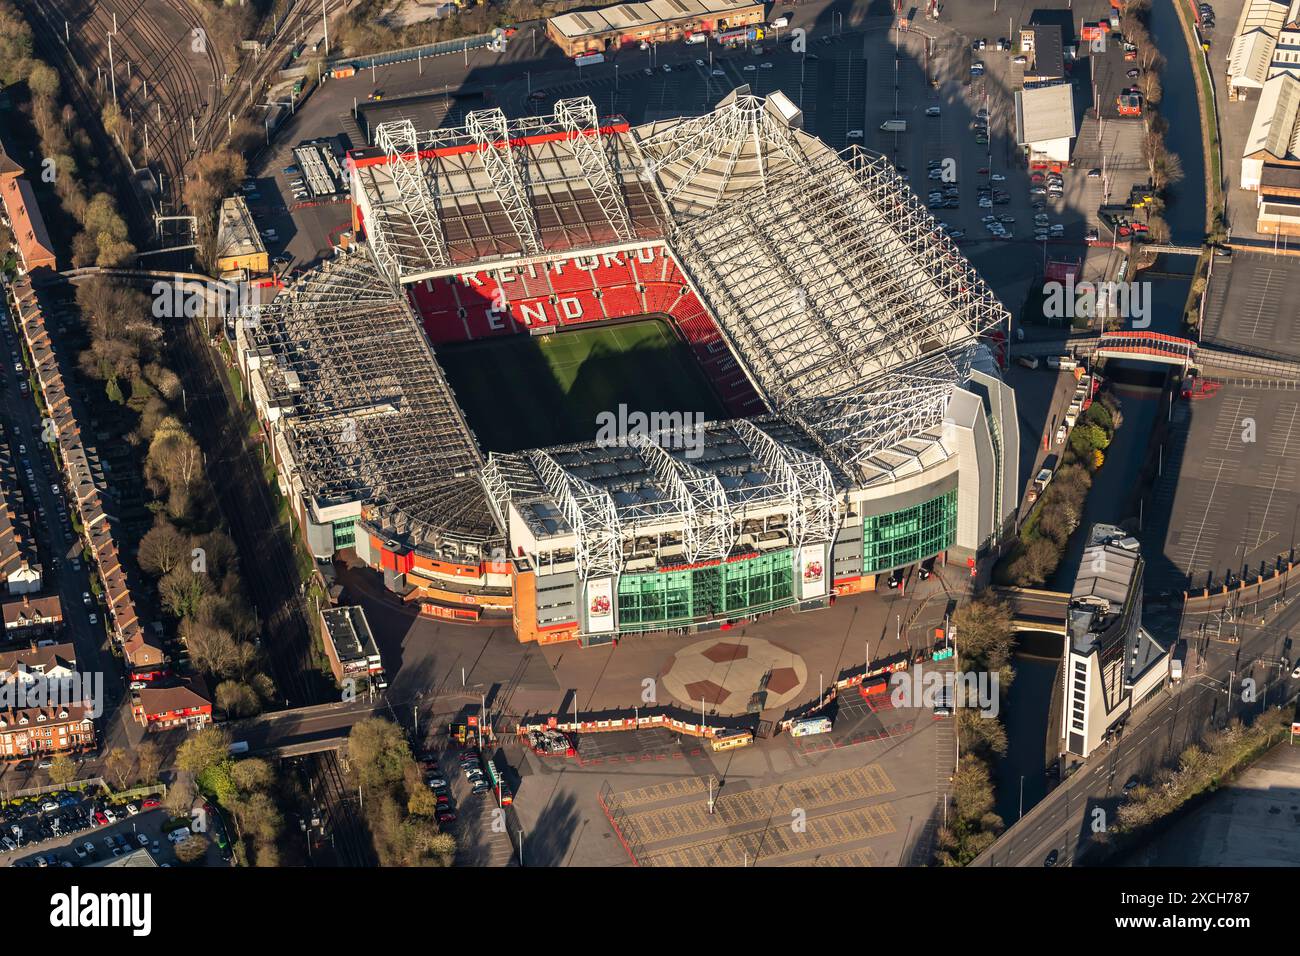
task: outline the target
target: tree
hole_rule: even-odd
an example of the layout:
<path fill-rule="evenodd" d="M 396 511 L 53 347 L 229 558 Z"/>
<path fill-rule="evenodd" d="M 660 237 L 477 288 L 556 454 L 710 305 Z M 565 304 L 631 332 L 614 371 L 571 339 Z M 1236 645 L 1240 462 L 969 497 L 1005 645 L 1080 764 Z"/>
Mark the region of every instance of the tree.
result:
<path fill-rule="evenodd" d="M 52 102 L 57 99 L 60 87 L 59 75 L 53 68 L 42 62 L 37 61 L 33 63 L 28 79 L 28 88 L 34 98 Z"/>
<path fill-rule="evenodd" d="M 204 835 L 195 833 L 175 845 L 174 852 L 179 861 L 186 864 L 193 864 L 205 858 L 209 845 L 209 839 Z"/>
<path fill-rule="evenodd" d="M 985 815 L 991 813 L 994 805 L 994 794 L 989 770 L 982 761 L 971 755 L 961 757 L 958 769 L 954 775 L 952 793 L 954 809 L 959 820 L 970 822 L 980 821 Z"/>
<path fill-rule="evenodd" d="M 196 794 L 192 773 L 182 769 L 176 774 L 172 783 L 167 789 L 164 799 L 164 806 L 175 816 L 187 816 L 193 803 Z"/>
<path fill-rule="evenodd" d="M 256 694 L 249 685 L 238 681 L 225 681 L 217 685 L 215 692 L 215 704 L 230 718 L 242 718 L 255 715 L 261 710 L 260 702 Z"/>
<path fill-rule="evenodd" d="M 376 789 L 389 787 L 404 780 L 405 767 L 412 759 L 408 745 L 397 725 L 382 718 L 370 718 L 354 724 L 348 738 L 348 754 L 363 786 Z"/>
<path fill-rule="evenodd" d="M 77 766 L 68 755 L 59 755 L 54 758 L 48 772 L 52 783 L 60 787 L 65 787 L 76 779 L 78 774 Z"/>
<path fill-rule="evenodd" d="M 105 770 L 117 783 L 119 789 L 124 789 L 131 773 L 133 764 L 131 757 L 124 748 L 116 747 L 111 750 L 105 761 Z"/>
<path fill-rule="evenodd" d="M 167 418 L 158 424 L 150 445 L 145 464 L 145 475 L 155 493 L 168 493 L 168 512 L 173 518 L 184 519 L 191 515 L 194 493 L 201 487 L 203 479 L 203 455 L 196 442 L 175 418 Z"/>
<path fill-rule="evenodd" d="M 976 669 L 982 666 L 997 670 L 1009 659 L 1013 640 L 1012 613 L 1006 604 L 985 597 L 962 605 L 953 613 L 951 622 L 961 663 L 966 669 Z"/>
<path fill-rule="evenodd" d="M 198 775 L 229 759 L 229 749 L 231 738 L 228 732 L 216 726 L 208 726 L 191 736 L 181 744 L 177 751 L 176 766 L 193 774 Z"/>
<path fill-rule="evenodd" d="M 137 554 L 137 561 L 141 569 L 147 574 L 158 577 L 166 575 L 183 563 L 189 563 L 191 559 L 191 548 L 189 540 L 168 521 L 158 515 L 153 526 L 140 541 Z"/>
<path fill-rule="evenodd" d="M 164 605 L 171 614 L 178 618 L 186 618 L 195 611 L 204 595 L 210 591 L 212 586 L 211 580 L 206 574 L 194 573 L 187 564 L 175 568 L 159 581 L 159 595 Z"/>
<path fill-rule="evenodd" d="M 157 780 L 158 775 L 162 762 L 162 754 L 157 744 L 147 739 L 135 748 L 139 778 L 142 784 L 150 784 Z"/>

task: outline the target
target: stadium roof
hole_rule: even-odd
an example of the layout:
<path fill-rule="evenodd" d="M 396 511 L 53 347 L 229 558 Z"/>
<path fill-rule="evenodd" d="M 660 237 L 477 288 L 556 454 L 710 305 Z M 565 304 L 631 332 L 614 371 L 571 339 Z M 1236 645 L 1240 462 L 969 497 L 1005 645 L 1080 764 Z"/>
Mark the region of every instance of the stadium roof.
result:
<path fill-rule="evenodd" d="M 554 116 L 507 122 L 497 109 L 471 114 L 465 128 L 421 134 L 407 121 L 378 127 L 380 149 L 352 154 L 357 199 L 374 258 L 349 256 L 282 295 L 258 326 L 282 392 L 297 408 L 289 425 L 308 491 L 322 499 L 372 499 L 433 527 L 487 530 L 490 504 L 502 528 L 508 503 L 525 515 L 535 537 L 573 534 L 581 544 L 584 572 L 608 565 L 619 531 L 665 520 L 696 531 L 691 554 L 712 554 L 722 543 L 705 535 L 703 516 L 725 514 L 769 494 L 796 514 L 792 540 L 824 540 L 833 490 L 896 479 L 951 455 L 941 436 L 951 397 L 986 354 L 978 339 L 1006 323 L 1005 310 L 888 163 L 856 149 L 842 157 L 799 129 L 800 113 L 783 93 L 755 98 L 742 86 L 706 115 L 629 129 L 617 121 L 599 124 L 590 99 L 561 100 Z M 483 461 L 415 318 L 392 283 L 638 244 L 651 236 L 664 240 L 768 407 L 762 419 L 709 424 L 703 464 L 641 445 L 614 450 L 586 444 L 491 457 L 480 487 L 471 487 Z M 348 422 L 355 424 L 355 444 L 339 438 Z M 748 466 L 729 460 L 744 450 Z"/>
<path fill-rule="evenodd" d="M 386 514 L 389 524 L 400 532 L 434 532 L 436 537 L 470 541 L 489 537 L 493 531 L 477 472 L 483 460 L 428 342 L 407 303 L 366 254 L 346 254 L 305 275 L 261 310 L 251 332 L 263 380 L 275 405 L 284 410 L 285 431 L 304 489 L 319 506 L 362 500 Z"/>
<path fill-rule="evenodd" d="M 599 123 L 591 99 L 560 100 L 554 116 L 507 121 L 499 109 L 471 112 L 466 126 L 449 130 L 420 131 L 408 120 L 382 124 L 375 129 L 375 147 L 350 153 L 349 162 L 365 228 L 381 265 L 389 275 L 405 281 L 458 272 L 480 262 L 544 257 L 577 249 L 597 248 L 662 237 L 668 225 L 662 207 L 646 182 L 628 172 L 639 167 L 625 122 Z"/>

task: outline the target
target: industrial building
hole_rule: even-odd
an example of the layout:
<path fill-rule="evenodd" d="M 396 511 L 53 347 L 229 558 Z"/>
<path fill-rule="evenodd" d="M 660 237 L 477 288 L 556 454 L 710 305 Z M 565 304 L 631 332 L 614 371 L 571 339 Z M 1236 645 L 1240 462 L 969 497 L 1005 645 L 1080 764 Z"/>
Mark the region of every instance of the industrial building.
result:
<path fill-rule="evenodd" d="M 1070 597 L 1063 671 L 1062 752 L 1070 759 L 1085 759 L 1104 742 L 1113 729 L 1132 709 L 1161 688 L 1168 675 L 1170 656 L 1141 625 L 1144 564 L 1137 541 L 1117 527 L 1099 524 L 1092 526 Z"/>
<path fill-rule="evenodd" d="M 1259 189 L 1266 168 L 1272 166 L 1287 168 L 1300 167 L 1300 80 L 1288 74 L 1276 76 L 1268 81 L 1261 92 L 1252 123 L 1244 144 L 1240 183 L 1241 189 L 1254 190 Z"/>
<path fill-rule="evenodd" d="M 243 197 L 237 195 L 222 199 L 217 237 L 216 273 L 223 279 L 245 280 L 267 274 L 269 270 L 269 257 L 254 220 Z"/>
<path fill-rule="evenodd" d="M 1072 84 L 1063 82 L 1015 91 L 1014 97 L 1015 121 L 1017 143 L 1026 153 L 1030 162 L 1069 163 L 1073 142 L 1079 130 L 1075 113 Z"/>
<path fill-rule="evenodd" d="M 631 127 L 619 118 L 601 119 L 589 98 L 561 100 L 552 116 L 508 120 L 497 110 L 474 111 L 461 129 L 418 130 L 408 121 L 378 126 L 374 146 L 348 155 L 356 224 L 366 241 L 299 279 L 236 334 L 239 360 L 309 550 L 319 561 L 350 548 L 423 613 L 451 619 L 510 613 L 520 640 L 597 642 L 641 631 L 713 627 L 782 608 L 816 609 L 838 594 L 869 590 L 894 570 L 939 556 L 973 566 L 1006 534 L 1019 494 L 1015 396 L 998 374 L 1009 315 L 889 164 L 855 149 L 843 157 L 801 129 L 802 114 L 783 93 L 757 97 L 741 86 L 705 115 Z M 438 362 L 438 349 L 460 342 L 565 331 L 647 315 L 662 316 L 704 370 L 728 415 L 700 428 L 698 454 L 688 455 L 659 434 L 502 453 L 482 450 Z M 502 383 L 500 407 L 533 400 Z"/>
<path fill-rule="evenodd" d="M 645 3 L 624 3 L 592 10 L 570 12 L 547 19 L 546 34 L 566 55 L 573 56 L 616 49 L 627 44 L 671 42 L 697 33 L 711 34 L 764 23 L 765 4 L 751 0 L 651 0 Z"/>
<path fill-rule="evenodd" d="M 373 683 L 378 689 L 386 686 L 381 658 L 363 608 L 358 605 L 320 609 L 319 616 L 325 651 L 335 678 L 341 685 L 346 681 Z"/>

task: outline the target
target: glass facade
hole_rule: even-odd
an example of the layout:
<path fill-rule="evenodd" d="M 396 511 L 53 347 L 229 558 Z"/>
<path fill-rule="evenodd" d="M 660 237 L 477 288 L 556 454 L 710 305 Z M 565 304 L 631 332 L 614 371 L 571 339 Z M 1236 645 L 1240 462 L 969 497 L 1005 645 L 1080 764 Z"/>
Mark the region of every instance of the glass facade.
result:
<path fill-rule="evenodd" d="M 744 613 L 757 613 L 790 604 L 793 600 L 793 552 L 788 549 L 743 560 L 684 570 L 623 575 L 618 581 L 618 622 L 620 631 L 647 630 L 682 626 L 712 617 Z"/>
<path fill-rule="evenodd" d="M 913 563 L 950 548 L 955 543 L 957 491 L 953 490 L 919 505 L 890 513 L 863 518 L 863 572 L 872 574 Z"/>
<path fill-rule="evenodd" d="M 351 518 L 333 522 L 334 546 L 336 550 L 352 547 L 355 543 L 355 518 Z"/>

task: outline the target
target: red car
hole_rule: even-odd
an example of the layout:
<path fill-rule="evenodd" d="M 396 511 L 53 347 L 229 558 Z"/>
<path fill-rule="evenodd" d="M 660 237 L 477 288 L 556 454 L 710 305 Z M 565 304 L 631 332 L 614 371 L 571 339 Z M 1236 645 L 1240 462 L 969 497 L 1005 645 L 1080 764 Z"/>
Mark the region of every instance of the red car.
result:
<path fill-rule="evenodd" d="M 97 825 L 104 826 L 109 822 L 103 811 L 96 811 L 94 815 L 94 819 Z"/>
<path fill-rule="evenodd" d="M 160 803 L 157 799 L 151 798 L 146 798 L 141 805 L 142 810 L 154 809 L 160 807 Z"/>
<path fill-rule="evenodd" d="M 437 815 L 437 819 L 439 823 L 449 823 L 456 820 L 456 816 L 455 812 L 448 809 L 440 811 Z"/>
<path fill-rule="evenodd" d="M 438 793 L 436 796 L 436 802 L 441 807 L 450 805 L 450 798 L 448 794 L 444 793 Z"/>

